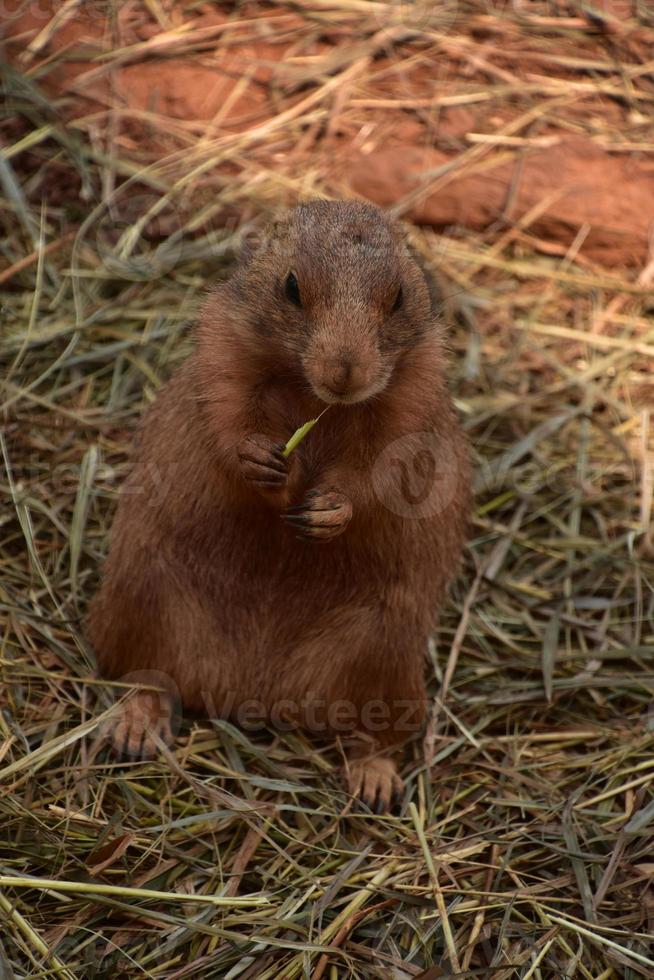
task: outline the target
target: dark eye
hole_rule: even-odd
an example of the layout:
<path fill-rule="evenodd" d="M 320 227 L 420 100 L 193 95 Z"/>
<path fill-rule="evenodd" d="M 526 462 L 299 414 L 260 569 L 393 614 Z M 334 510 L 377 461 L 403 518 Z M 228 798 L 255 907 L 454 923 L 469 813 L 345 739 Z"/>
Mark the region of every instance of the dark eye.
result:
<path fill-rule="evenodd" d="M 295 275 L 292 271 L 288 273 L 284 288 L 287 299 L 296 306 L 302 308 L 302 303 L 298 283 Z"/>
<path fill-rule="evenodd" d="M 403 303 L 403 291 L 401 286 L 400 286 L 394 301 L 391 312 L 395 313 L 402 307 Z"/>

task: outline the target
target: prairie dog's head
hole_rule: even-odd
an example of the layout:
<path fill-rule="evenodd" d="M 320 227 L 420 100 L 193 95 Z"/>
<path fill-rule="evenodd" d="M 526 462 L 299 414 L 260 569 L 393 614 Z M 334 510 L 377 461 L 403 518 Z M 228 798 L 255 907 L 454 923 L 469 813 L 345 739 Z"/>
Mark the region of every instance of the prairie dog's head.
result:
<path fill-rule="evenodd" d="M 298 206 L 269 227 L 259 248 L 245 261 L 232 280 L 232 288 L 262 349 L 300 371 L 309 386 L 323 403 L 358 403 L 380 393 L 387 386 L 399 357 L 415 345 L 430 323 L 430 300 L 424 277 L 404 243 L 398 228 L 377 207 L 354 201 L 318 201 Z"/>

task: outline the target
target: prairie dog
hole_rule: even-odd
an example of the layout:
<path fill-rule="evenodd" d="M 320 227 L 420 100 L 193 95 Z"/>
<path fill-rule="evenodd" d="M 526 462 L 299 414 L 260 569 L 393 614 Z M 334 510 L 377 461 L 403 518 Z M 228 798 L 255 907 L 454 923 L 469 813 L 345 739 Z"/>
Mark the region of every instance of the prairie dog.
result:
<path fill-rule="evenodd" d="M 243 711 L 270 724 L 297 724 L 320 734 L 342 735 L 349 747 L 346 781 L 350 792 L 379 812 L 387 808 L 402 786 L 391 750 L 422 725 L 425 709 L 424 661 L 427 641 L 449 583 L 458 566 L 471 506 L 468 450 L 446 388 L 444 340 L 423 273 L 405 245 L 399 228 L 378 208 L 354 201 L 316 201 L 298 206 L 268 228 L 259 247 L 238 264 L 230 280 L 212 290 L 198 320 L 195 349 L 146 413 L 115 520 L 101 586 L 91 605 L 87 627 L 103 677 L 161 678 L 162 695 L 139 692 L 116 722 L 112 737 L 117 748 L 136 754 L 154 755 L 158 739 L 172 740 L 170 718 L 176 698 L 187 712 L 214 713 L 243 722 Z M 281 451 L 293 431 L 330 408 L 288 458 Z"/>

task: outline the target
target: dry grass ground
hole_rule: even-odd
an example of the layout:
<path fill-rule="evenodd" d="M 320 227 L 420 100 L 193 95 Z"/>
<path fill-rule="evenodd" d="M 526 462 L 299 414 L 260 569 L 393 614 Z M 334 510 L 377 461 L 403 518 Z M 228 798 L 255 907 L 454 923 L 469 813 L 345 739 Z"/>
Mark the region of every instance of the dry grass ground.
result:
<path fill-rule="evenodd" d="M 278 115 L 207 134 L 155 113 L 138 117 L 149 151 L 110 100 L 66 125 L 72 101 L 46 88 L 53 61 L 94 69 L 132 63 L 139 53 L 119 42 L 52 53 L 48 45 L 80 5 L 63 3 L 60 23 L 42 19 L 38 44 L 6 73 L 2 154 L 0 368 L 2 383 L 0 575 L 0 977 L 288 979 L 460 977 L 606 980 L 654 976 L 654 793 L 654 565 L 651 536 L 653 360 L 651 266 L 606 269 L 583 257 L 584 229 L 566 246 L 530 237 L 530 218 L 480 231 L 415 229 L 414 242 L 439 273 L 452 323 L 452 386 L 474 449 L 478 481 L 474 531 L 463 571 L 429 654 L 433 716 L 425 739 L 408 745 L 404 770 L 408 793 L 400 816 L 354 814 L 338 780 L 338 745 L 314 746 L 298 735 L 250 737 L 225 723 L 190 725 L 170 756 L 153 763 L 115 762 L 96 738 L 107 702 L 79 625 L 106 549 L 107 534 L 138 417 L 189 346 L 187 329 L 207 281 L 228 271 L 236 223 L 256 226 L 279 202 L 323 187 L 311 140 L 339 138 L 328 130 L 336 103 L 347 139 L 380 44 L 393 65 L 423 64 L 440 37 L 465 47 L 467 21 L 478 17 L 537 38 L 550 70 L 563 45 L 587 43 L 582 5 L 563 4 L 556 25 L 547 24 L 549 4 L 532 4 L 537 22 L 523 24 L 512 4 L 440 4 L 437 21 L 405 27 L 393 4 L 350 2 L 261 6 L 259 19 L 293 18 L 293 31 L 337 33 L 340 43 L 293 65 L 307 77 L 273 93 Z M 595 63 L 566 67 L 596 103 L 574 103 L 575 116 L 554 122 L 606 137 L 628 117 L 647 161 L 654 90 L 637 31 L 652 32 L 645 9 L 625 27 L 594 20 Z M 122 5 L 161 39 L 153 64 L 173 53 L 196 65 L 207 56 L 207 35 L 181 28 L 166 5 L 150 0 Z M 463 94 L 483 85 L 499 114 L 518 98 L 494 44 L 460 70 Z M 521 108 L 550 119 L 552 92 L 529 91 Z M 283 163 L 305 135 L 307 162 L 300 175 Z M 116 6 L 102 6 L 111 33 Z M 174 7 L 190 19 L 200 4 Z"/>

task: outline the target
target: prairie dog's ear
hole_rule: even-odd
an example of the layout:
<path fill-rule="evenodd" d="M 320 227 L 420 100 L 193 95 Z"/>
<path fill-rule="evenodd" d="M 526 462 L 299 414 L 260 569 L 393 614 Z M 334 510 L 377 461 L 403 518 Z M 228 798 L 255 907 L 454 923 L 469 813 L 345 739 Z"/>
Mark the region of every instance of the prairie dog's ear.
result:
<path fill-rule="evenodd" d="M 265 240 L 266 230 L 256 226 L 254 227 L 246 227 L 240 236 L 237 257 L 240 265 L 248 265 L 252 259 L 260 249 Z"/>
<path fill-rule="evenodd" d="M 288 248 L 290 222 L 288 212 L 281 212 L 265 225 L 250 230 L 249 234 L 244 239 L 241 251 L 241 264 L 246 265 L 258 256 L 262 256 L 267 253 L 274 254 Z"/>
<path fill-rule="evenodd" d="M 251 229 L 245 231 L 239 236 L 237 254 L 237 259 L 240 264 L 248 264 L 257 249 L 260 242 L 260 234 Z"/>
<path fill-rule="evenodd" d="M 288 212 L 280 212 L 264 225 L 246 226 L 239 238 L 237 253 L 239 264 L 244 265 L 249 264 L 253 257 L 263 249 L 272 247 L 276 242 L 286 239 L 288 225 Z"/>
<path fill-rule="evenodd" d="M 431 310 L 434 314 L 442 313 L 444 306 L 444 290 L 437 274 L 426 256 L 414 243 L 416 232 L 415 228 L 410 224 L 396 220 L 393 225 L 397 245 L 401 253 L 408 255 L 422 273 L 429 294 Z"/>
<path fill-rule="evenodd" d="M 426 268 L 428 264 L 424 255 L 416 245 L 417 231 L 416 227 L 411 223 L 402 221 L 395 219 L 392 226 L 395 240 L 398 249 L 401 254 L 406 254 L 422 268 Z"/>
<path fill-rule="evenodd" d="M 392 230 L 397 244 L 400 249 L 404 246 L 410 246 L 411 234 L 413 227 L 408 223 L 397 218 L 393 218 L 391 224 Z"/>
<path fill-rule="evenodd" d="M 220 311 L 223 309 L 224 299 L 227 294 L 229 283 L 221 282 L 216 283 L 214 282 L 203 291 L 203 298 L 199 308 L 197 317 L 193 328 L 193 332 L 196 337 L 204 327 L 205 331 L 208 325 L 215 326 L 216 320 L 216 310 Z"/>

